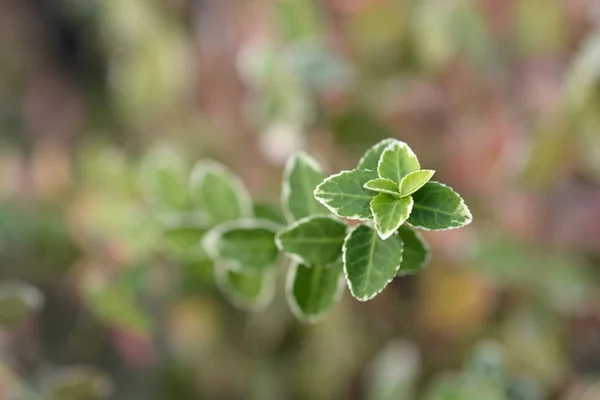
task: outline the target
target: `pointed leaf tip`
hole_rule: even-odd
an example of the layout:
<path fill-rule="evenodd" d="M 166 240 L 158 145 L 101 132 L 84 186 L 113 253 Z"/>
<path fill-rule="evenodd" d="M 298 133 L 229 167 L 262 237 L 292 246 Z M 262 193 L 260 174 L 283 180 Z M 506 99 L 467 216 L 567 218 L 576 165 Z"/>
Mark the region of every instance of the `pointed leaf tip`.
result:
<path fill-rule="evenodd" d="M 413 199 L 410 197 L 397 198 L 388 194 L 382 193 L 373 198 L 371 204 L 371 208 L 374 218 L 375 226 L 380 237 L 384 240 L 391 236 L 408 218 L 413 208 Z"/>
<path fill-rule="evenodd" d="M 373 197 L 377 193 L 363 187 L 365 183 L 373 179 L 377 178 L 377 172 L 369 170 L 353 170 L 351 171 L 345 171 L 327 178 L 315 189 L 314 195 L 317 200 L 332 212 L 340 217 L 349 219 L 366 220 L 371 219 L 370 203 Z"/>
<path fill-rule="evenodd" d="M 285 168 L 283 181 L 282 202 L 283 208 L 287 218 L 290 222 L 313 215 L 327 213 L 327 209 L 314 198 L 314 189 L 325 179 L 325 175 L 316 160 L 304 153 L 298 153 L 289 160 Z"/>
<path fill-rule="evenodd" d="M 398 185 L 394 182 L 388 179 L 376 178 L 365 183 L 364 187 L 371 190 L 381 193 L 386 193 L 392 195 L 399 195 L 400 193 Z"/>
<path fill-rule="evenodd" d="M 418 191 L 413 194 L 414 204 L 413 210 L 408 220 L 412 226 L 426 230 L 444 230 L 460 228 L 469 224 L 472 222 L 472 214 L 462 198 L 449 187 L 438 182 L 430 182 L 426 184 Z"/>
<path fill-rule="evenodd" d="M 399 184 L 405 176 L 412 172 L 419 171 L 420 169 L 420 165 L 416 156 L 412 150 L 405 142 L 395 141 L 387 146 L 381 155 L 377 169 L 379 177 L 389 179 Z"/>
<path fill-rule="evenodd" d="M 363 170 L 371 170 L 376 171 L 380 157 L 384 150 L 391 144 L 398 141 L 392 138 L 388 138 L 381 141 L 376 144 L 366 151 L 362 158 L 360 160 L 356 169 Z"/>
<path fill-rule="evenodd" d="M 252 217 L 252 204 L 248 192 L 240 179 L 224 166 L 214 161 L 200 161 L 193 167 L 190 179 L 190 186 L 192 202 L 199 207 L 204 213 L 208 223 L 212 226 L 228 221 Z"/>
<path fill-rule="evenodd" d="M 433 176 L 435 172 L 434 170 L 421 170 L 410 173 L 404 177 L 400 183 L 400 192 L 402 196 L 407 196 L 411 195 L 417 191 L 425 185 Z"/>

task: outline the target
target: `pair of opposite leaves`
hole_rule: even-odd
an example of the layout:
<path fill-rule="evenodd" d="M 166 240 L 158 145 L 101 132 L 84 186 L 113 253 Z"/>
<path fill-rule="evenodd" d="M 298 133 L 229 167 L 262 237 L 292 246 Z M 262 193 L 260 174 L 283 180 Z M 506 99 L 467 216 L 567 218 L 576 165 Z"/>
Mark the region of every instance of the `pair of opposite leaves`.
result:
<path fill-rule="evenodd" d="M 470 223 L 472 218 L 470 212 L 461 197 L 450 188 L 438 182 L 429 182 L 435 171 L 429 170 L 421 170 L 420 164 L 415 154 L 405 143 L 392 139 L 387 139 L 372 147 L 360 161 L 357 168 L 351 171 L 344 171 L 328 178 L 315 189 L 314 197 L 336 215 L 343 218 L 362 220 L 373 220 L 380 237 L 385 240 L 389 237 L 406 221 L 415 227 L 427 230 L 443 230 L 461 227 Z"/>

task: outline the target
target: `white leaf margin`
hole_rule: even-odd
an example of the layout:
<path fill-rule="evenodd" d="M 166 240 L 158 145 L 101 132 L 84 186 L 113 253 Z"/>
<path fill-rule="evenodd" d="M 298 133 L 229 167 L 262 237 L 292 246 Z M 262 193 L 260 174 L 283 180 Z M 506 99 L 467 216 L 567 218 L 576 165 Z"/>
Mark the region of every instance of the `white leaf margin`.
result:
<path fill-rule="evenodd" d="M 244 267 L 240 263 L 235 260 L 225 259 L 219 253 L 219 241 L 224 234 L 235 229 L 266 229 L 272 231 L 276 235 L 281 226 L 273 221 L 263 219 L 249 218 L 247 219 L 243 219 L 228 221 L 218 225 L 206 233 L 202 241 L 202 246 L 210 258 L 215 262 L 222 261 L 229 263 L 231 268 L 235 268 L 236 271 L 240 270 Z"/>
<path fill-rule="evenodd" d="M 382 147 L 385 149 L 386 148 L 391 144 L 395 142 L 398 142 L 400 140 L 393 138 L 386 138 L 375 144 L 368 149 L 360 159 L 357 165 L 356 169 L 364 170 L 368 170 L 370 169 L 366 168 L 361 167 L 361 166 L 371 154 L 377 151 Z"/>
<path fill-rule="evenodd" d="M 265 271 L 262 275 L 262 289 L 259 297 L 255 299 L 249 298 L 239 294 L 235 289 L 230 286 L 227 274 L 229 271 L 236 272 L 241 272 L 237 262 L 221 261 L 216 261 L 214 267 L 214 278 L 216 286 L 229 301 L 236 307 L 245 311 L 256 312 L 264 311 L 273 301 L 275 293 L 275 271 Z"/>
<path fill-rule="evenodd" d="M 283 248 L 283 246 L 280 240 L 280 234 L 287 231 L 292 230 L 305 223 L 318 218 L 320 219 L 325 218 L 339 222 L 345 225 L 344 223 L 337 218 L 333 216 L 325 214 L 317 214 L 306 217 L 300 219 L 289 225 L 283 229 L 278 231 L 275 236 L 275 243 L 279 251 L 292 260 L 298 263 L 304 264 L 310 267 L 311 263 L 308 262 L 301 257 L 295 254 L 286 252 Z"/>
<path fill-rule="evenodd" d="M 309 268 L 313 267 L 309 264 L 293 261 L 290 265 L 286 273 L 285 290 L 286 298 L 291 311 L 296 318 L 302 322 L 307 323 L 316 323 L 323 319 L 323 318 L 341 299 L 343 295 L 345 284 L 344 286 L 345 280 L 343 270 L 337 280 L 336 292 L 333 299 L 331 308 L 323 311 L 317 314 L 307 315 L 299 307 L 293 294 L 293 288 L 297 270 L 300 264 L 304 265 Z M 339 260 L 331 263 L 339 262 Z"/>
<path fill-rule="evenodd" d="M 331 206 L 318 196 L 324 192 L 319 188 L 324 184 L 329 181 L 340 176 L 357 171 L 357 169 L 352 170 L 344 170 L 336 174 L 332 175 L 328 177 L 320 184 L 316 187 L 313 193 L 314 197 L 323 205 L 338 217 L 351 220 L 366 221 L 370 221 L 370 218 L 362 217 L 358 214 L 350 216 L 342 216 L 337 213 L 339 209 Z M 363 169 L 362 171 L 366 171 L 377 172 L 371 170 Z M 372 195 L 375 196 L 376 194 Z"/>
<path fill-rule="evenodd" d="M 377 221 L 375 213 L 373 211 L 372 205 L 370 205 L 373 215 L 374 227 L 378 234 L 381 239 L 384 240 L 388 239 L 391 236 L 407 221 L 410 216 L 411 213 L 414 206 L 414 199 L 411 198 L 413 197 L 408 196 L 411 200 L 409 204 L 408 211 L 408 215 L 406 219 L 402 221 L 399 222 L 396 227 L 394 227 L 391 231 L 386 234 L 380 232 L 378 228 L 377 227 Z M 374 198 L 371 203 L 376 199 Z"/>
<path fill-rule="evenodd" d="M 464 198 L 456 191 L 451 187 L 437 181 L 430 181 L 427 183 L 435 183 L 445 187 L 449 189 L 457 195 L 461 199 L 460 206 L 464 207 L 464 208 L 468 215 L 467 221 L 463 224 L 459 226 L 453 226 L 445 228 L 439 229 L 431 229 L 417 225 L 412 224 L 407 221 L 406 223 L 410 226 L 414 228 L 420 229 L 424 231 L 431 231 L 433 232 L 455 230 L 458 229 L 463 228 L 469 225 L 473 222 L 473 216 L 469 208 L 466 204 Z"/>
<path fill-rule="evenodd" d="M 417 162 L 419 166 L 419 171 L 421 167 L 418 158 L 412 149 L 408 144 L 400 140 L 396 140 L 392 143 L 391 143 L 384 149 L 378 162 L 377 173 L 380 178 L 386 179 L 381 176 L 380 171 L 382 161 L 386 152 L 394 151 L 394 148 L 397 147 L 400 149 L 407 148 L 409 156 L 413 156 Z M 398 181 L 398 185 L 400 184 Z"/>
<path fill-rule="evenodd" d="M 376 229 L 370 224 L 359 224 L 352 229 L 345 238 L 343 247 L 342 248 L 342 255 L 343 269 L 345 280 L 352 295 L 355 298 L 359 301 L 364 302 L 371 300 L 383 291 L 396 276 L 401 264 L 403 257 L 403 253 L 401 256 L 398 263 L 394 276 L 386 282 L 382 289 L 376 292 L 369 296 L 359 297 L 354 294 L 353 290 L 353 286 L 350 280 L 349 280 L 346 268 L 346 263 L 347 241 L 354 231 L 361 226 L 365 225 L 372 229 L 376 231 Z M 404 245 L 402 240 L 403 249 L 404 251 Z M 393 232 L 398 236 L 397 232 Z"/>
<path fill-rule="evenodd" d="M 426 256 L 419 266 L 419 270 L 405 273 L 399 273 L 403 262 L 400 263 L 400 267 L 396 274 L 396 277 L 401 277 L 412 276 L 418 273 L 428 266 L 431 260 L 432 256 L 431 248 L 428 242 L 426 241 L 421 232 L 416 229 L 406 222 L 404 223 L 415 235 L 423 245 L 423 246 L 426 251 Z M 405 249 L 404 247 L 403 253 Z"/>
<path fill-rule="evenodd" d="M 197 188 L 202 187 L 207 174 L 212 173 L 220 176 L 231 182 L 238 194 L 243 214 L 246 218 L 250 218 L 253 216 L 252 201 L 251 197 L 246 187 L 241 179 L 231 170 L 222 164 L 214 160 L 208 159 L 204 159 L 195 163 L 191 170 L 189 180 L 190 200 L 194 203 L 197 198 L 194 198 L 194 194 Z"/>
<path fill-rule="evenodd" d="M 372 188 L 367 186 L 369 182 L 371 182 L 375 180 L 385 180 L 391 182 L 397 186 L 399 186 L 398 184 L 391 180 L 386 178 L 382 178 L 378 177 L 380 178 L 373 179 L 367 182 L 363 185 L 364 188 L 381 193 L 389 194 L 395 197 L 399 197 L 401 195 L 400 190 L 400 189 L 396 192 L 385 189 L 377 188 Z"/>
<path fill-rule="evenodd" d="M 326 175 L 323 169 L 316 159 L 305 152 L 301 151 L 294 154 L 288 161 L 285 166 L 283 173 L 283 177 L 281 199 L 282 210 L 287 221 L 289 222 L 293 222 L 294 218 L 288 206 L 291 193 L 290 178 L 291 174 L 299 160 L 303 160 L 309 167 Z"/>
<path fill-rule="evenodd" d="M 431 169 L 420 169 L 422 170 L 412 172 L 405 176 L 399 184 L 398 184 L 401 196 L 404 197 L 409 196 L 415 193 L 419 190 L 426 184 L 430 182 L 432 177 L 435 175 L 436 171 Z M 412 174 L 415 174 L 422 171 L 426 171 L 431 173 L 431 175 L 427 181 L 416 190 L 410 193 L 406 194 L 402 192 L 402 184 L 406 179 L 408 177 Z"/>

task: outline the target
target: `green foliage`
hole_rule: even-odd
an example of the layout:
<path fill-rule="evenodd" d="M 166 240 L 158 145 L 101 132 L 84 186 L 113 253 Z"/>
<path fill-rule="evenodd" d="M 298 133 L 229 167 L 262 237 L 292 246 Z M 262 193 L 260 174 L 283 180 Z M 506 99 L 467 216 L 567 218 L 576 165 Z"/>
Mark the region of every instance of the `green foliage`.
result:
<path fill-rule="evenodd" d="M 277 234 L 277 245 L 279 249 L 293 256 L 303 263 L 314 264 L 330 263 L 338 259 L 341 254 L 341 247 L 344 241 L 346 234 L 346 225 L 339 221 L 329 217 L 309 217 L 298 221 L 294 224 Z"/>
<path fill-rule="evenodd" d="M 376 171 L 367 170 L 354 170 L 352 171 L 344 171 L 336 175 L 331 176 L 325 179 L 322 183 L 318 185 L 314 193 L 315 198 L 328 208 L 332 212 L 338 216 L 343 218 L 359 220 L 367 220 L 371 218 L 370 203 L 373 197 L 374 192 L 363 187 L 369 181 L 377 177 Z"/>
<path fill-rule="evenodd" d="M 377 231 L 366 225 L 360 225 L 352 231 L 344 243 L 343 254 L 344 269 L 350 291 L 354 297 L 361 301 L 370 300 L 383 290 L 395 277 L 402 261 L 403 243 L 397 234 L 392 235 L 388 240 L 381 239 Z"/>
<path fill-rule="evenodd" d="M 435 172 L 436 171 L 430 170 L 421 170 L 419 171 L 412 172 L 403 177 L 400 183 L 400 192 L 402 196 L 408 196 L 413 194 L 424 186 L 431 179 Z"/>
<path fill-rule="evenodd" d="M 381 238 L 384 240 L 390 236 L 407 220 L 412 210 L 414 203 L 411 197 L 398 198 L 388 194 L 382 193 L 373 198 L 370 205 L 373 214 L 375 226 Z"/>
<path fill-rule="evenodd" d="M 369 149 L 360 160 L 357 168 L 327 177 L 315 159 L 302 152 L 291 157 L 285 168 L 282 186 L 281 209 L 265 203 L 253 204 L 242 182 L 224 166 L 212 161 L 199 161 L 188 175 L 183 161 L 164 151 L 151 152 L 142 169 L 147 202 L 161 212 L 157 216 L 164 244 L 159 246 L 179 262 L 195 260 L 199 268 L 206 268 L 206 261 L 210 260 L 216 285 L 232 304 L 243 309 L 256 311 L 266 308 L 273 299 L 276 269 L 281 251 L 294 260 L 287 272 L 286 296 L 290 308 L 298 319 L 308 322 L 316 322 L 340 300 L 343 287 L 344 277 L 351 294 L 360 301 L 370 300 L 383 290 L 395 277 L 413 274 L 421 270 L 429 260 L 429 249 L 422 237 L 408 225 L 429 230 L 443 230 L 468 225 L 472 216 L 461 197 L 445 185 L 430 180 L 435 171 L 422 170 L 417 157 L 406 143 L 393 139 L 384 139 Z M 350 232 L 344 219 L 361 221 Z"/>
<path fill-rule="evenodd" d="M 394 181 L 387 179 L 381 178 L 377 178 L 367 182 L 364 186 L 367 189 L 400 197 L 400 191 L 398 185 Z"/>
<path fill-rule="evenodd" d="M 415 203 L 413 210 L 408 221 L 412 225 L 419 228 L 427 230 L 444 230 L 462 227 L 469 224 L 472 220 L 472 216 L 468 208 L 461 197 L 449 187 L 437 182 L 428 182 L 424 187 L 413 195 Z"/>
<path fill-rule="evenodd" d="M 282 192 L 282 203 L 284 206 L 284 211 L 287 215 L 289 221 L 294 221 L 302 218 L 321 213 L 327 213 L 327 209 L 314 198 L 313 194 L 315 187 L 326 177 L 320 167 L 314 159 L 303 153 L 299 153 L 290 159 L 285 168 Z"/>
<path fill-rule="evenodd" d="M 399 183 L 409 174 L 420 170 L 420 165 L 416 156 L 410 148 L 405 143 L 398 141 L 394 141 L 385 148 L 378 162 L 377 170 L 379 177 L 389 179 L 395 182 Z"/>
<path fill-rule="evenodd" d="M 191 174 L 190 183 L 191 195 L 195 205 L 196 203 L 204 213 L 207 219 L 209 224 L 213 225 L 232 220 L 243 218 L 250 217 L 252 212 L 252 207 L 249 196 L 240 180 L 222 166 L 214 162 L 200 161 L 194 168 Z"/>
<path fill-rule="evenodd" d="M 148 153 L 142 161 L 140 168 L 140 179 L 141 189 L 147 201 L 157 206 L 169 209 L 176 209 L 183 210 L 187 208 L 189 203 L 187 185 L 187 173 L 185 165 L 183 161 L 173 150 L 163 147 L 158 147 Z"/>
<path fill-rule="evenodd" d="M 289 305 L 296 317 L 305 322 L 312 322 L 316 321 L 333 306 L 335 305 L 342 292 L 344 283 L 342 269 L 342 264 L 339 260 L 328 264 L 314 264 L 310 265 L 298 263 L 294 263 L 289 269 L 288 274 L 286 291 Z"/>
<path fill-rule="evenodd" d="M 430 254 L 428 246 L 421 235 L 416 231 L 404 224 L 398 228 L 398 233 L 404 244 L 403 260 L 400 268 L 397 273 L 397 276 L 411 275 L 421 270 L 426 266 L 430 258 Z"/>
<path fill-rule="evenodd" d="M 394 139 L 384 139 L 368 150 L 359 161 L 357 169 L 364 170 L 369 170 L 376 171 L 378 166 L 379 161 L 384 151 L 389 145 L 394 143 Z"/>
<path fill-rule="evenodd" d="M 421 168 L 418 158 L 406 143 L 393 139 L 385 139 L 371 147 L 360 160 L 356 169 L 339 173 L 324 179 L 314 190 L 314 197 L 338 217 L 364 221 L 343 240 L 343 266 L 348 285 L 353 296 L 362 301 L 371 299 L 385 288 L 394 277 L 414 274 L 427 264 L 429 257 L 428 247 L 421 236 L 407 225 L 427 230 L 444 230 L 462 227 L 471 223 L 472 217 L 462 198 L 450 188 L 438 182 L 429 182 L 435 171 Z M 324 233 L 325 229 L 308 228 L 293 226 L 282 233 L 283 237 L 302 237 L 305 246 L 300 250 L 291 243 L 283 243 L 280 235 L 279 248 L 294 258 L 309 261 L 307 257 L 320 257 L 323 252 L 322 247 L 327 243 L 327 254 L 335 255 L 334 246 L 339 246 L 340 240 Z M 307 240 L 307 236 L 312 236 L 313 241 Z M 313 259 L 316 264 L 321 260 Z"/>
<path fill-rule="evenodd" d="M 271 268 L 277 259 L 278 251 L 274 241 L 278 226 L 266 220 L 250 219 L 252 220 L 236 220 L 228 222 L 218 226 L 207 234 L 204 240 L 204 247 L 211 257 L 216 260 L 222 260 L 239 264 L 240 268 L 251 269 L 259 272 Z"/>
<path fill-rule="evenodd" d="M 256 273 L 247 269 L 238 269 L 236 265 L 220 262 L 215 267 L 215 280 L 217 285 L 231 303 L 244 310 L 255 311 L 261 310 L 268 306 L 273 297 L 274 291 L 274 283 L 272 271 L 264 271 Z"/>

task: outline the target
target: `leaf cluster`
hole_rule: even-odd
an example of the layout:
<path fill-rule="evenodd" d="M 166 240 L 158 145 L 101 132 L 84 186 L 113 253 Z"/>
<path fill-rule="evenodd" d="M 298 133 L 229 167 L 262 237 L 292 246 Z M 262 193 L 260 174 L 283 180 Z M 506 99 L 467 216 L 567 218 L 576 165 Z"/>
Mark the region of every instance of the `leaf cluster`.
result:
<path fill-rule="evenodd" d="M 370 300 L 383 290 L 395 277 L 413 274 L 425 266 L 429 258 L 428 246 L 415 228 L 427 230 L 442 230 L 458 228 L 469 224 L 473 217 L 462 198 L 448 186 L 430 181 L 435 171 L 420 168 L 419 160 L 407 144 L 394 139 L 387 139 L 378 143 L 366 152 L 354 170 L 341 172 L 326 178 L 315 160 L 304 154 L 296 155 L 288 165 L 284 179 L 283 205 L 292 224 L 277 234 L 277 247 L 306 269 L 315 268 L 314 275 L 321 277 L 320 269 L 342 265 L 343 274 L 352 295 L 360 301 Z M 307 290 L 316 299 L 326 295 L 330 305 L 337 296 L 329 283 L 327 294 L 316 284 Z M 362 221 L 350 230 L 343 219 Z M 298 283 L 290 276 L 292 286 Z M 312 199 L 308 193 L 314 187 Z"/>
<path fill-rule="evenodd" d="M 406 144 L 394 139 L 387 139 L 370 148 L 361 159 L 356 169 L 327 177 L 317 162 L 307 154 L 298 153 L 289 160 L 284 171 L 281 204 L 282 213 L 276 207 L 253 203 L 241 180 L 224 166 L 214 161 L 199 161 L 184 180 L 181 168 L 162 168 L 154 181 L 161 187 L 165 203 L 184 209 L 192 218 L 182 220 L 165 230 L 165 238 L 194 247 L 200 241 L 200 250 L 214 263 L 214 276 L 217 286 L 234 305 L 245 309 L 256 310 L 265 308 L 273 298 L 277 266 L 282 251 L 293 261 L 286 273 L 286 296 L 291 310 L 302 321 L 317 321 L 340 300 L 346 282 L 352 295 L 360 301 L 370 300 L 379 293 L 397 276 L 414 274 L 425 266 L 429 258 L 428 246 L 414 228 L 441 230 L 461 227 L 471 222 L 471 215 L 462 198 L 446 185 L 430 181 L 434 171 L 421 168 L 417 157 Z M 360 220 L 359 224 L 351 229 L 346 220 Z"/>

